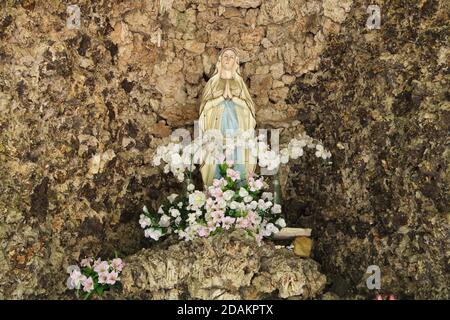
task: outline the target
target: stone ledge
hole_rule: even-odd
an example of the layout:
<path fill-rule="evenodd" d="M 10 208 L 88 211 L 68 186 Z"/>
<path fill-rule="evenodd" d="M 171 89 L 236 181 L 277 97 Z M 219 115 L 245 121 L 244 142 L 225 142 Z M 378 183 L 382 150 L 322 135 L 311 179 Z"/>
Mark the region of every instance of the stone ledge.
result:
<path fill-rule="evenodd" d="M 258 247 L 255 241 L 247 236 L 241 230 L 204 239 L 197 239 L 191 242 L 182 242 L 167 246 L 163 244 L 151 249 L 145 249 L 125 259 L 126 264 L 122 274 L 123 298 L 132 299 L 250 299 L 283 298 L 308 299 L 314 298 L 321 294 L 326 282 L 326 277 L 318 271 L 319 264 L 311 259 L 303 259 L 294 255 L 292 251 L 285 249 L 276 249 L 272 243 L 266 242 Z"/>

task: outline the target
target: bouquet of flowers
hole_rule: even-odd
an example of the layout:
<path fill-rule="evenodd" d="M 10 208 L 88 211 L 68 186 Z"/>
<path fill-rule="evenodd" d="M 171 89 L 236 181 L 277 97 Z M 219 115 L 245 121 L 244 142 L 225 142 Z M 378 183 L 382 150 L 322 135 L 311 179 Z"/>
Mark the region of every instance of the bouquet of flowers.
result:
<path fill-rule="evenodd" d="M 67 280 L 67 287 L 72 290 L 76 290 L 76 297 L 84 296 L 84 299 L 89 299 L 95 294 L 102 296 L 104 291 L 119 285 L 120 278 L 119 277 L 124 265 L 123 260 L 117 257 L 111 261 L 103 261 L 99 258 L 94 262 L 94 258 L 86 258 L 82 260 L 80 264 L 81 268 L 77 265 L 72 265 L 67 268 L 67 272 L 69 273 L 69 277 Z"/>
<path fill-rule="evenodd" d="M 265 237 L 269 237 L 277 232 L 286 225 L 284 219 L 280 217 L 281 211 L 281 205 L 273 203 L 273 194 L 266 191 L 268 186 L 262 177 L 251 175 L 246 182 L 242 180 L 239 172 L 233 168 L 233 163 L 229 161 L 219 165 L 221 178 L 213 180 L 213 185 L 205 191 L 195 190 L 194 184 L 189 185 L 186 194 L 173 194 L 167 197 L 167 202 L 159 207 L 156 213 L 151 212 L 144 206 L 139 222 L 145 233 L 145 236 L 157 240 L 169 234 L 177 234 L 180 239 L 187 241 L 200 237 L 206 237 L 229 229 L 243 229 L 259 242 Z"/>

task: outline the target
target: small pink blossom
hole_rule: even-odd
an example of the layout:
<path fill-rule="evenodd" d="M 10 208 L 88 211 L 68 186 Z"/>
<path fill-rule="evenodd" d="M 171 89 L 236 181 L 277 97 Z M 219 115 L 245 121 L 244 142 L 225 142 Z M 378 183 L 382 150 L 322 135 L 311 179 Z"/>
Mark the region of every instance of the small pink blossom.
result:
<path fill-rule="evenodd" d="M 114 271 L 113 271 L 109 273 L 107 273 L 106 278 L 107 276 L 106 282 L 107 284 L 114 285 L 118 279 L 118 272 Z"/>
<path fill-rule="evenodd" d="M 102 260 L 99 258 L 94 262 L 93 267 L 94 268 L 100 264 L 101 262 L 102 264 Z"/>
<path fill-rule="evenodd" d="M 252 177 L 253 178 L 249 178 L 249 184 L 248 182 L 251 191 L 255 191 L 260 190 L 264 187 L 263 178 L 255 179 Z"/>
<path fill-rule="evenodd" d="M 221 198 L 223 196 L 223 192 L 221 188 L 219 187 L 215 187 L 214 189 L 213 187 L 210 193 L 211 195 L 212 196 L 216 198 Z"/>
<path fill-rule="evenodd" d="M 205 237 L 209 235 L 209 229 L 206 227 L 202 226 L 198 228 L 198 235 L 201 237 Z"/>
<path fill-rule="evenodd" d="M 94 288 L 94 282 L 92 278 L 93 277 L 90 277 L 86 279 L 83 283 L 83 291 L 88 292 L 92 291 Z"/>
<path fill-rule="evenodd" d="M 92 264 L 93 260 L 92 258 L 84 258 L 86 259 L 82 259 L 80 265 L 83 267 L 88 267 L 90 268 L 91 266 L 91 262 Z"/>
<path fill-rule="evenodd" d="M 227 185 L 227 181 L 223 177 L 219 179 L 214 179 L 213 182 L 213 186 L 216 187 L 221 188 Z"/>
<path fill-rule="evenodd" d="M 247 215 L 248 222 L 249 221 L 251 224 L 255 224 L 256 222 L 256 213 L 253 211 L 249 211 Z"/>
<path fill-rule="evenodd" d="M 226 216 L 222 218 L 222 227 L 226 230 L 230 229 L 231 226 L 235 221 L 237 219 L 232 217 Z"/>
<path fill-rule="evenodd" d="M 119 272 L 122 271 L 123 267 L 123 263 L 122 259 L 118 258 L 116 258 L 112 260 L 111 265 L 113 269 Z"/>
<path fill-rule="evenodd" d="M 94 271 L 100 274 L 101 273 L 103 273 L 108 272 L 109 268 L 109 266 L 108 262 L 104 261 L 101 262 L 94 266 Z"/>
<path fill-rule="evenodd" d="M 103 273 L 99 273 L 98 282 L 100 284 L 106 284 L 108 280 L 108 272 L 101 272 Z"/>
<path fill-rule="evenodd" d="M 68 287 L 71 289 L 75 289 L 73 288 L 79 289 L 81 284 L 82 283 L 86 280 L 86 276 L 82 274 L 79 270 L 73 270 L 70 275 L 69 279 L 68 280 Z"/>
<path fill-rule="evenodd" d="M 211 216 L 213 220 L 214 223 L 216 223 L 220 221 L 224 218 L 224 211 L 222 210 L 218 210 L 211 212 Z"/>
<path fill-rule="evenodd" d="M 235 181 L 240 179 L 240 172 L 232 169 L 230 168 L 229 167 L 226 171 L 226 175 L 231 178 L 232 181 Z"/>
<path fill-rule="evenodd" d="M 231 160 L 226 160 L 226 163 L 228 167 L 232 167 L 234 165 L 234 161 L 230 159 Z"/>
<path fill-rule="evenodd" d="M 256 173 L 252 171 L 247 171 L 246 176 L 247 174 L 248 179 L 254 179 L 254 178 L 256 175 Z"/>
<path fill-rule="evenodd" d="M 248 218 L 246 218 L 240 217 L 236 219 L 236 224 L 238 228 L 246 228 L 250 227 L 251 224 Z"/>

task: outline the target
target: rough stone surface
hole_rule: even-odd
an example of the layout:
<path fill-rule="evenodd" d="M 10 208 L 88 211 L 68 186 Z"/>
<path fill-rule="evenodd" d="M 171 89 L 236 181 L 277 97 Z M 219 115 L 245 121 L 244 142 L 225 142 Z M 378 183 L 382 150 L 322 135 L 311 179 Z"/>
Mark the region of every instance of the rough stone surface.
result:
<path fill-rule="evenodd" d="M 296 257 L 293 252 L 283 248 L 277 250 L 273 244 L 268 243 L 258 247 L 255 241 L 241 232 L 233 232 L 205 239 L 198 239 L 189 243 L 183 242 L 158 248 L 144 249 L 129 257 L 125 261 L 126 265 L 123 271 L 122 277 L 123 291 L 122 296 L 127 298 L 148 299 L 261 299 L 273 297 L 286 298 L 311 299 L 320 295 L 326 283 L 326 277 L 320 273 L 318 264 L 314 260 Z"/>
<path fill-rule="evenodd" d="M 449 298 L 448 261 L 450 158 L 447 145 L 450 119 L 448 64 L 448 1 L 411 0 L 407 6 L 395 1 L 377 1 L 381 8 L 382 17 L 380 30 L 366 30 L 367 1 L 295 0 L 291 1 L 183 0 L 161 1 L 76 1 L 81 11 L 81 28 L 69 30 L 66 25 L 68 1 L 18 1 L 6 0 L 0 7 L 0 298 L 50 298 L 73 297 L 65 288 L 65 268 L 86 255 L 111 257 L 116 249 L 122 257 L 153 245 L 144 238 L 137 222 L 143 203 L 154 208 L 165 194 L 178 190 L 180 184 L 150 166 L 152 152 L 174 128 L 186 127 L 191 131 L 202 89 L 214 70 L 220 48 L 235 45 L 240 51 L 242 74 L 256 103 L 258 127 L 283 127 L 281 134 L 286 139 L 304 129 L 311 135 L 322 139 L 333 154 L 331 166 L 306 157 L 304 162 L 283 169 L 283 197 L 290 225 L 313 228 L 314 248 L 311 256 L 320 263 L 328 279 L 328 290 L 343 297 L 355 294 L 373 296 L 365 287 L 364 274 L 368 265 L 378 264 L 382 273 L 382 288 L 400 298 Z"/>
<path fill-rule="evenodd" d="M 412 1 L 401 7 L 400 2 L 384 1 L 381 7 L 382 17 L 380 30 L 368 30 L 364 28 L 367 17 L 365 3 L 355 3 L 339 32 L 329 43 L 321 58 L 320 69 L 297 78 L 287 101 L 299 104 L 298 119 L 310 135 L 322 138 L 333 154 L 330 165 L 319 164 L 316 160 L 310 160 L 290 166 L 284 196 L 289 212 L 289 224 L 312 228 L 314 243 L 312 258 L 319 262 L 328 278 L 330 290 L 342 297 L 351 297 L 359 293 L 369 298 L 375 295 L 366 288 L 366 270 L 369 265 L 379 265 L 381 272 L 382 293 L 394 293 L 397 298 L 448 299 L 450 284 L 448 275 L 450 204 L 450 155 L 448 144 L 450 117 L 448 61 L 448 40 L 444 35 L 449 32 L 449 3 L 444 1 Z"/>

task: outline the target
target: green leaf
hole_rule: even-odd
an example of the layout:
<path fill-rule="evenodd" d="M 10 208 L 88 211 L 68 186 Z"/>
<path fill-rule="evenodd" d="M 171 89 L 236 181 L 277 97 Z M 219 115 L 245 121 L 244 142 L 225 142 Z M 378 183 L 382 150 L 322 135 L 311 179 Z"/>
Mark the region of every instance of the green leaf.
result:
<path fill-rule="evenodd" d="M 104 295 L 103 294 L 104 289 L 103 286 L 98 286 L 95 290 L 98 295 L 100 296 Z"/>

